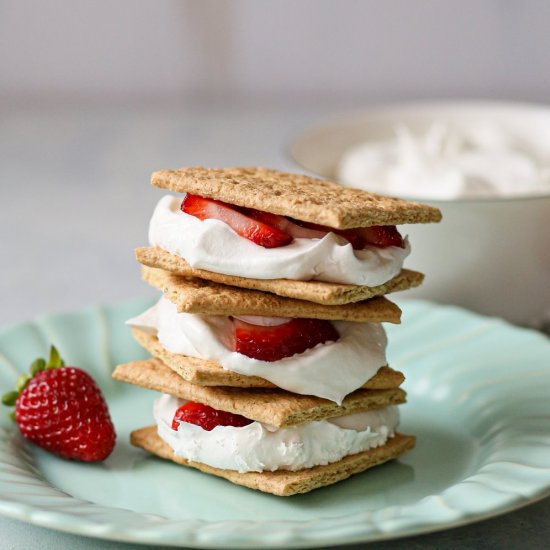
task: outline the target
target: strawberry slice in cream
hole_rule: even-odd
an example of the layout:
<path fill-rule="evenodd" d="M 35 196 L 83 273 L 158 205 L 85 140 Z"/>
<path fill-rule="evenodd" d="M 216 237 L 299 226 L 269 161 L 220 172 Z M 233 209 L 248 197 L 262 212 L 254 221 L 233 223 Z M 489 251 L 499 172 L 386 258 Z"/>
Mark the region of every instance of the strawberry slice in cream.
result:
<path fill-rule="evenodd" d="M 150 223 L 149 232 L 149 243 L 184 259 L 193 267 L 230 275 L 262 279 L 314 280 L 370 286 L 382 285 L 399 273 L 410 249 L 407 239 L 403 239 L 394 226 L 379 226 L 346 230 L 336 230 L 260 211 L 238 207 L 221 202 L 187 194 L 183 200 L 169 195 L 162 198 L 157 205 Z"/>
<path fill-rule="evenodd" d="M 226 470 L 235 470 L 240 472 L 288 470 L 292 471 L 335 462 L 348 455 L 383 445 L 394 436 L 399 420 L 398 409 L 394 406 L 283 428 L 277 428 L 195 403 L 190 404 L 169 395 L 162 395 L 154 404 L 154 414 L 159 435 L 173 450 L 176 455 L 186 459 Z M 192 415 L 184 412 L 191 407 Z M 184 414 L 178 413 L 183 408 Z"/>
<path fill-rule="evenodd" d="M 209 219 L 217 219 L 225 223 L 241 236 L 265 248 L 275 248 L 289 244 L 292 240 L 292 236 L 283 230 L 248 216 L 230 205 L 221 201 L 205 198 L 195 195 L 187 194 L 183 200 L 181 206 L 181 211 L 202 220 Z"/>
<path fill-rule="evenodd" d="M 329 341 L 336 341 L 340 338 L 338 332 L 330 321 L 314 319 L 285 319 L 274 323 L 273 318 L 249 317 L 245 319 L 237 317 L 233 319 L 235 334 L 234 350 L 246 356 L 269 362 L 276 361 L 302 353 L 311 348 Z"/>
<path fill-rule="evenodd" d="M 359 323 L 340 321 L 291 320 L 278 318 L 243 316 L 238 318 L 179 313 L 175 305 L 163 296 L 158 303 L 139 316 L 131 319 L 126 323 L 156 335 L 160 343 L 170 352 L 187 356 L 216 361 L 225 369 L 247 376 L 259 376 L 282 388 L 294 393 L 318 396 L 341 404 L 345 396 L 360 387 L 376 374 L 380 367 L 386 365 L 385 349 L 387 340 L 381 323 Z M 236 350 L 239 338 L 244 342 L 247 351 L 256 348 L 255 358 Z M 272 353 L 281 343 L 287 357 L 277 359 Z M 303 327 L 310 326 L 312 321 L 318 328 L 301 336 L 300 331 Z"/>

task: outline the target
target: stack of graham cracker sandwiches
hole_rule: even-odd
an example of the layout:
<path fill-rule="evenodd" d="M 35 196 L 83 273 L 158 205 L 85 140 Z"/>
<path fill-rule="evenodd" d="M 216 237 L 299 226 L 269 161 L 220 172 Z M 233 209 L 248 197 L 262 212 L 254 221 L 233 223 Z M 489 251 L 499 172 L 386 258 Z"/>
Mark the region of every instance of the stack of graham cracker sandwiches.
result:
<path fill-rule="evenodd" d="M 395 226 L 399 224 L 438 222 L 442 216 L 436 208 L 382 196 L 304 176 L 260 168 L 188 169 L 157 171 L 151 179 L 155 186 L 185 195 L 162 197 L 156 208 L 149 227 L 150 247 L 136 249 L 144 279 L 163 293 L 159 303 L 129 322 L 135 338 L 154 358 L 119 365 L 113 374 L 116 379 L 163 393 L 154 406 L 155 425 L 132 432 L 131 443 L 160 457 L 219 476 L 237 484 L 282 496 L 302 493 L 331 484 L 399 456 L 414 447 L 415 437 L 398 433 L 398 405 L 405 402 L 405 393 L 400 387 L 405 377 L 386 364 L 386 338 L 382 322 L 400 323 L 401 310 L 384 295 L 420 285 L 424 275 L 401 267 L 411 247 Z"/>

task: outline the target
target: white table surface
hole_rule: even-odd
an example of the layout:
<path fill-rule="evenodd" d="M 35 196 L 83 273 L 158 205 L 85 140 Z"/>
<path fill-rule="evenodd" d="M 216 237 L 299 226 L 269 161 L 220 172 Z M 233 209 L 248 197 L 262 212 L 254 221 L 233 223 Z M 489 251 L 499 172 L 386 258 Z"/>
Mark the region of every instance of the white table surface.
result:
<path fill-rule="evenodd" d="M 156 169 L 201 164 L 209 166 L 262 165 L 285 169 L 295 168 L 287 153 L 286 146 L 293 135 L 313 121 L 331 111 L 313 105 L 262 109 L 258 106 L 235 108 L 193 106 L 144 108 L 138 109 L 108 107 L 52 108 L 31 111 L 15 110 L 0 112 L 0 229 L 2 236 L 0 280 L 1 289 L 0 325 L 13 324 L 39 315 L 156 293 L 141 281 L 132 248 L 146 243 L 147 225 L 153 206 L 162 193 L 148 185 L 150 173 Z M 550 498 L 519 511 L 474 525 L 397 542 L 377 543 L 371 548 L 543 548 L 550 538 Z M 12 550 L 109 549 L 152 548 L 97 540 L 51 531 L 0 516 L 0 548 Z"/>

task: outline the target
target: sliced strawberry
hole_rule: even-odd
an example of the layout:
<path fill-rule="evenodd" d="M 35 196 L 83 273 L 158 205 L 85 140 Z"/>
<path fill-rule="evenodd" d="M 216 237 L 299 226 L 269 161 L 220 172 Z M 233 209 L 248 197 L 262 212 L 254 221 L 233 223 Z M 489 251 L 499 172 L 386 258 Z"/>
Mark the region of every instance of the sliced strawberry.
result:
<path fill-rule="evenodd" d="M 382 247 L 388 247 L 392 246 L 404 248 L 405 244 L 402 237 L 395 226 L 370 226 L 372 227 L 361 228 L 356 230 L 365 240 L 366 244 Z"/>
<path fill-rule="evenodd" d="M 201 220 L 210 219 L 217 219 L 225 223 L 241 236 L 246 238 L 256 244 L 266 248 L 272 248 L 284 246 L 290 243 L 293 239 L 290 235 L 276 227 L 273 227 L 263 222 L 251 218 L 240 212 L 233 206 L 220 201 L 201 197 L 197 195 L 187 194 L 184 199 L 181 205 L 181 210 L 186 213 L 194 216 Z"/>
<path fill-rule="evenodd" d="M 306 227 L 298 224 L 286 217 L 278 215 L 257 210 L 249 210 L 247 215 L 254 219 L 279 229 L 290 235 L 294 238 L 322 239 L 329 231 L 329 229 L 318 230 Z"/>
<path fill-rule="evenodd" d="M 253 421 L 243 416 L 224 411 L 221 411 L 200 403 L 190 401 L 178 408 L 175 413 L 172 423 L 172 429 L 178 431 L 180 421 L 190 423 L 199 426 L 209 432 L 217 426 L 226 426 L 243 427 L 252 423 Z"/>
<path fill-rule="evenodd" d="M 313 319 L 292 319 L 287 323 L 275 326 L 263 326 L 251 324 L 238 319 L 233 319 L 235 330 L 235 351 L 249 357 L 271 362 L 302 353 L 318 344 L 338 340 L 339 334 L 329 321 Z"/>
<path fill-rule="evenodd" d="M 294 220 L 294 222 L 302 227 L 325 233 L 325 234 L 331 231 L 347 240 L 355 250 L 361 250 L 368 246 L 377 246 L 382 248 L 392 246 L 404 248 L 404 241 L 400 234 L 395 226 L 374 226 L 361 228 L 341 230 L 306 222 Z"/>
<path fill-rule="evenodd" d="M 353 229 L 347 230 L 334 230 L 335 233 L 340 236 L 347 240 L 352 246 L 354 250 L 361 250 L 365 248 L 369 244 L 366 240 L 361 234 L 359 230 Z"/>
<path fill-rule="evenodd" d="M 382 247 L 396 246 L 404 248 L 404 241 L 395 226 L 375 226 L 364 228 L 341 230 L 303 221 L 291 219 L 278 215 L 253 209 L 242 208 L 212 199 L 204 198 L 197 195 L 187 194 L 181 205 L 181 210 L 202 220 L 207 219 L 217 219 L 227 224 L 238 234 L 265 248 L 274 248 L 287 245 L 295 238 L 322 239 L 327 233 L 332 232 L 342 237 L 350 242 L 355 250 L 362 250 L 368 245 Z"/>

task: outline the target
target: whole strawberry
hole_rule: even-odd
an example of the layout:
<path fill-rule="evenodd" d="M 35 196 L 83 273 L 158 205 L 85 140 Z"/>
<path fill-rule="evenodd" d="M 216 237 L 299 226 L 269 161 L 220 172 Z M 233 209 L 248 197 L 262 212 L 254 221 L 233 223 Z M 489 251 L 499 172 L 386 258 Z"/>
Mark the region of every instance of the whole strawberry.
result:
<path fill-rule="evenodd" d="M 5 394 L 2 399 L 3 404 L 10 406 L 15 405 L 15 419 L 23 436 L 42 448 L 64 458 L 90 462 L 104 460 L 113 450 L 116 436 L 109 412 L 101 391 L 89 374 L 78 368 L 65 365 L 56 348 L 52 345 L 49 361 L 38 359 L 33 362 L 30 375 L 22 375 L 18 381 L 16 391 Z"/>

